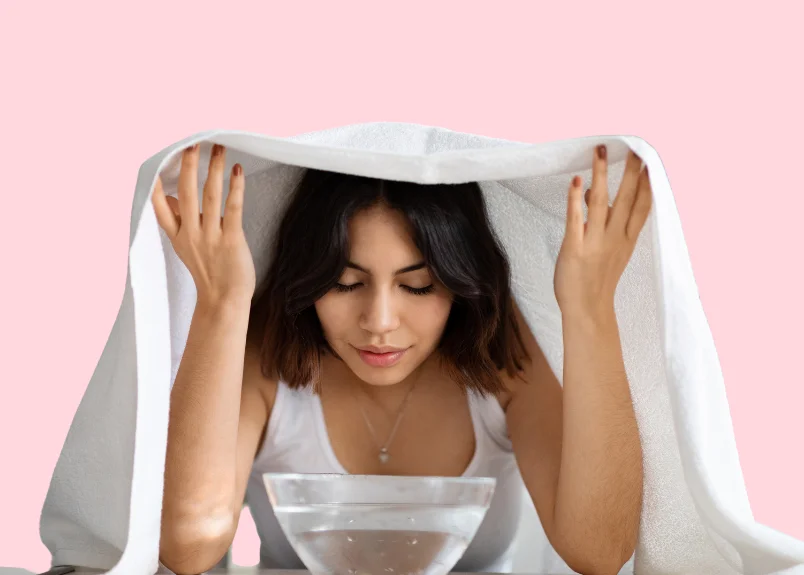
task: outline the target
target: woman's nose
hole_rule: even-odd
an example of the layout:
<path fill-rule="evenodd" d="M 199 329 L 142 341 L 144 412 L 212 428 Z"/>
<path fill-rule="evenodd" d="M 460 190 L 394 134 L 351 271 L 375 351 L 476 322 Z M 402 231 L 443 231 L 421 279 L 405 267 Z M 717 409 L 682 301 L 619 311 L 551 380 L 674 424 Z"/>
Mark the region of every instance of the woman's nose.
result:
<path fill-rule="evenodd" d="M 373 289 L 365 302 L 365 306 L 361 314 L 360 323 L 360 328 L 375 334 L 381 334 L 393 331 L 399 327 L 399 316 L 395 300 L 391 289 Z"/>

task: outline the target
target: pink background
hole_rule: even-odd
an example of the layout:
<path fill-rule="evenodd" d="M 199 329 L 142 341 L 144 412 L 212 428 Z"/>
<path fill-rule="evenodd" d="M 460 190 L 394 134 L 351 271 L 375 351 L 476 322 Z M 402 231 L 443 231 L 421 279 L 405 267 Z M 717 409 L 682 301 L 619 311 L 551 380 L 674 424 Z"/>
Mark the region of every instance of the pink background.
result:
<path fill-rule="evenodd" d="M 4 0 L 0 5 L 0 112 L 4 218 L 0 226 L 2 383 L 0 406 L 0 565 L 45 570 L 50 557 L 38 537 L 39 512 L 65 435 L 117 314 L 125 282 L 131 201 L 139 165 L 159 149 L 198 131 L 214 128 L 241 129 L 281 136 L 343 124 L 379 120 L 409 121 L 510 139 L 544 141 L 592 135 L 631 134 L 646 138 L 660 153 L 676 197 L 702 299 L 722 361 L 747 488 L 757 520 L 804 540 L 803 387 L 801 327 L 804 323 L 801 220 L 804 207 L 801 179 L 804 92 L 799 76 L 804 43 L 793 2 L 734 3 L 730 2 L 485 2 L 322 2 L 153 2 L 44 2 Z M 256 562 L 256 535 L 247 515 L 234 548 L 237 563 Z"/>

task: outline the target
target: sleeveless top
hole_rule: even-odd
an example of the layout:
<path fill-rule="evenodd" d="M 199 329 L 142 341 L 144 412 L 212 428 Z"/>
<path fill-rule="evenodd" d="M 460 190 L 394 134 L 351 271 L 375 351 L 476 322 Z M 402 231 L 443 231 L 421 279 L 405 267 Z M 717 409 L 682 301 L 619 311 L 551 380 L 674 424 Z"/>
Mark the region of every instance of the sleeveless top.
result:
<path fill-rule="evenodd" d="M 272 569 L 305 569 L 284 534 L 272 510 L 262 478 L 262 473 L 348 473 L 337 459 L 329 440 L 320 399 L 310 388 L 292 389 L 280 381 L 262 447 L 255 457 L 246 492 L 246 503 L 250 509 L 260 538 L 260 567 Z M 462 477 L 496 477 L 496 489 L 487 513 L 473 540 L 453 570 L 459 572 L 511 573 L 513 545 L 518 526 L 525 492 L 508 435 L 504 412 L 495 397 L 484 397 L 470 391 L 468 398 L 475 435 L 475 453 Z"/>

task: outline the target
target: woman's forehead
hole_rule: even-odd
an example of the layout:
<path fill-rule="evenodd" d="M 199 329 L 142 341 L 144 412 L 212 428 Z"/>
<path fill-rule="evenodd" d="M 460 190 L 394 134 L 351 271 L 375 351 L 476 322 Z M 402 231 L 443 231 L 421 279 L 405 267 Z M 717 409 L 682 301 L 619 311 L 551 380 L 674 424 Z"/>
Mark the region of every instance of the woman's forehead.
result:
<path fill-rule="evenodd" d="M 409 249 L 417 250 L 413 238 L 412 229 L 406 216 L 398 211 L 383 207 L 372 207 L 355 214 L 349 222 L 349 240 L 353 248 L 374 251 L 373 247 L 378 244 L 387 248 L 393 246 L 397 249 Z"/>

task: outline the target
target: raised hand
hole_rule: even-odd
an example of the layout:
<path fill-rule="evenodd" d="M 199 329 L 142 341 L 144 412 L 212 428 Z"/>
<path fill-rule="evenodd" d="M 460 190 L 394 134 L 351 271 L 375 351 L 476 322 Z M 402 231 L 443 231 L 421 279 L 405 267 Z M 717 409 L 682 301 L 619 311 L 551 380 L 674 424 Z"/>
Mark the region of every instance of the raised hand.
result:
<path fill-rule="evenodd" d="M 607 185 L 607 163 L 605 146 L 597 146 L 591 186 L 584 197 L 582 180 L 578 175 L 573 178 L 569 192 L 566 233 L 557 260 L 554 282 L 555 292 L 562 314 L 595 318 L 600 314 L 610 314 L 613 310 L 615 290 L 633 252 L 640 233 L 647 219 L 652 203 L 652 194 L 647 167 L 643 171 L 641 159 L 633 152 L 629 153 L 622 181 L 613 205 L 609 205 Z M 584 224 L 583 205 L 584 199 L 588 206 L 588 221 Z"/>
<path fill-rule="evenodd" d="M 207 179 L 203 190 L 202 211 L 199 211 L 197 174 L 198 170 L 199 148 L 198 144 L 183 151 L 178 186 L 178 198 L 166 197 L 159 177 L 153 192 L 152 201 L 158 222 L 169 238 L 174 249 L 193 277 L 197 290 L 199 304 L 214 306 L 230 301 L 249 303 L 255 288 L 255 271 L 252 257 L 243 232 L 242 220 L 245 180 L 240 164 L 233 166 L 228 195 L 225 206 L 225 216 L 221 217 L 223 179 L 225 166 L 225 148 L 216 144 L 213 148 L 210 160 Z"/>

